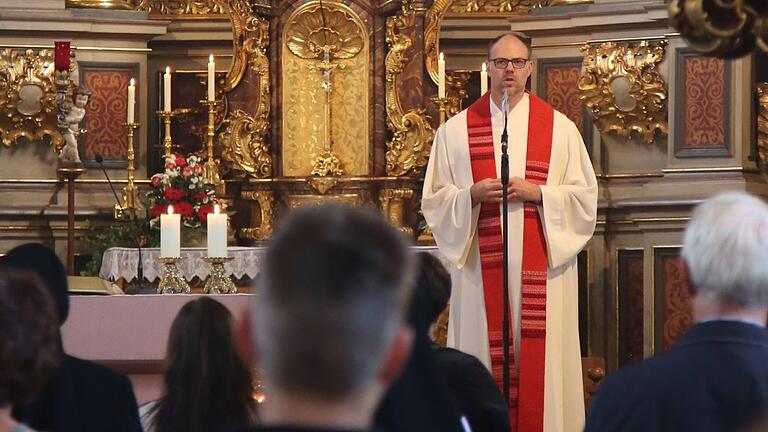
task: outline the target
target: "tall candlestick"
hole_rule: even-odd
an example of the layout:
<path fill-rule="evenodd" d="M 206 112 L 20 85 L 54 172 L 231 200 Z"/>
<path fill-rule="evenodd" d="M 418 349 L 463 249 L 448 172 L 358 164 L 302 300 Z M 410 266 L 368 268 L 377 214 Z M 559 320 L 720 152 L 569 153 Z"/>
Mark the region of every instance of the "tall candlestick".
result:
<path fill-rule="evenodd" d="M 445 72 L 445 64 L 444 55 L 442 52 L 439 54 L 438 65 L 438 96 L 441 98 L 445 98 L 446 93 Z"/>
<path fill-rule="evenodd" d="M 166 70 L 164 76 L 164 111 L 169 112 L 171 111 L 171 78 L 170 67 L 166 67 Z"/>
<path fill-rule="evenodd" d="M 227 257 L 227 213 L 220 213 L 220 208 L 218 204 L 214 207 L 214 213 L 209 213 L 207 216 L 207 249 L 209 257 Z"/>
<path fill-rule="evenodd" d="M 487 66 L 485 62 L 483 62 L 480 74 L 480 79 L 481 93 L 480 91 L 481 96 L 485 94 L 488 90 L 488 81 Z"/>
<path fill-rule="evenodd" d="M 215 101 L 215 68 L 214 57 L 212 54 L 209 56 L 208 69 L 208 101 Z"/>
<path fill-rule="evenodd" d="M 134 123 L 135 95 L 135 80 L 132 78 L 128 87 L 127 102 L 127 123 L 130 124 Z"/>
<path fill-rule="evenodd" d="M 161 214 L 161 257 L 180 257 L 180 214 L 174 214 L 172 205 L 168 205 L 168 214 Z"/>

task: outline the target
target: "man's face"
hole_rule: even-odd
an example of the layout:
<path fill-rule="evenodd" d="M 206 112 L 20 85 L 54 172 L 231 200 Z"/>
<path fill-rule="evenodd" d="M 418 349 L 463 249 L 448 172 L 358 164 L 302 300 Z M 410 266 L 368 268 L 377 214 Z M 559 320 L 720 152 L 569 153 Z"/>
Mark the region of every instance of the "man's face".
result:
<path fill-rule="evenodd" d="M 528 52 L 526 46 L 516 38 L 511 36 L 507 36 L 498 41 L 491 49 L 489 63 L 490 63 L 489 74 L 491 81 L 491 91 L 496 95 L 502 95 L 506 89 L 509 97 L 514 98 L 522 94 L 525 90 L 525 85 L 532 71 L 532 64 L 528 57 Z M 511 60 L 515 59 L 523 59 L 527 60 L 522 68 L 516 69 L 515 62 L 511 61 L 507 63 L 506 67 L 500 69 L 494 62 L 495 59 L 504 59 Z M 519 60 L 516 63 L 523 63 Z"/>

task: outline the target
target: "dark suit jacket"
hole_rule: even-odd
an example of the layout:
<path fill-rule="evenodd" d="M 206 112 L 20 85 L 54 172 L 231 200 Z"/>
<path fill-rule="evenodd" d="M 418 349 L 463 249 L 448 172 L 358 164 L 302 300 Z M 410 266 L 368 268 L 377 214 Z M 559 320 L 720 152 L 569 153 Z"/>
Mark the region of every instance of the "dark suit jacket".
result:
<path fill-rule="evenodd" d="M 14 412 L 14 416 L 35 429 L 43 431 L 70 432 L 138 432 L 142 431 L 138 415 L 137 404 L 130 381 L 125 376 L 97 364 L 64 354 L 61 363 L 48 383 L 37 399 L 27 406 L 17 408 Z"/>
<path fill-rule="evenodd" d="M 736 431 L 763 416 L 768 405 L 768 331 L 751 324 L 732 321 L 712 321 L 697 324 L 687 331 L 671 349 L 643 362 L 626 367 L 608 376 L 601 384 L 591 404 L 585 431 L 656 431 Z"/>
<path fill-rule="evenodd" d="M 434 344 L 433 349 L 438 368 L 445 380 L 453 395 L 459 411 L 467 417 L 473 432 L 510 432 L 510 427 L 508 410 L 501 392 L 487 368 L 475 357 L 469 354 L 450 348 L 440 347 Z"/>

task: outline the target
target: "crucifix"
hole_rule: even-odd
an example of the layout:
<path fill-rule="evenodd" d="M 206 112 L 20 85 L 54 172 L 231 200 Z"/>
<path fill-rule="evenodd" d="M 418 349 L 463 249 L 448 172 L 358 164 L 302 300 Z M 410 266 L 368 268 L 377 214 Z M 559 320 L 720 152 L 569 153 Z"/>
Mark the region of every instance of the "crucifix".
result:
<path fill-rule="evenodd" d="M 315 159 L 313 167 L 312 174 L 321 176 L 330 175 L 342 175 L 343 171 L 339 160 L 332 152 L 333 141 L 332 132 L 331 101 L 332 84 L 331 80 L 331 76 L 334 71 L 338 69 L 344 69 L 347 65 L 342 62 L 331 62 L 330 57 L 330 52 L 336 50 L 335 45 L 326 44 L 319 48 L 322 53 L 322 61 L 316 63 L 310 64 L 309 70 L 313 72 L 320 72 L 322 76 L 322 89 L 324 93 L 324 128 L 323 153 Z"/>

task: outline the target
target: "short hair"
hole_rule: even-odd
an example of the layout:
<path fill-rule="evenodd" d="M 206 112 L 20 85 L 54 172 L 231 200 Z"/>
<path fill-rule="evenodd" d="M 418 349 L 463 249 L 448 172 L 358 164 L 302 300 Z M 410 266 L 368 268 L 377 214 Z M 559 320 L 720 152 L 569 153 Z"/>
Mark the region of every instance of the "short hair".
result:
<path fill-rule="evenodd" d="M 61 356 L 59 328 L 52 300 L 35 275 L 6 268 L 0 268 L 0 406 L 22 404 L 30 402 L 44 386 L 52 372 L 59 363 Z"/>
<path fill-rule="evenodd" d="M 436 256 L 427 252 L 418 252 L 417 257 L 417 278 L 411 306 L 411 322 L 416 324 L 420 330 L 428 327 L 435 322 L 446 307 L 451 295 L 451 275 Z"/>
<path fill-rule="evenodd" d="M 491 61 L 491 50 L 498 42 L 507 37 L 512 37 L 523 43 L 527 50 L 527 56 L 530 60 L 532 53 L 532 45 L 530 37 L 524 33 L 520 32 L 514 32 L 510 31 L 501 34 L 490 41 L 487 47 L 487 59 Z"/>
<path fill-rule="evenodd" d="M 266 253 L 262 273 L 256 285 L 252 318 L 256 353 L 268 384 L 276 387 L 287 393 L 337 400 L 343 400 L 353 395 L 372 380 L 398 328 L 402 323 L 411 277 L 409 250 L 405 247 L 404 235 L 384 220 L 370 211 L 338 205 L 323 205 L 300 208 L 292 211 L 275 233 Z"/>
<path fill-rule="evenodd" d="M 699 297 L 730 305 L 746 307 L 759 307 L 768 305 L 768 231 L 768 205 L 759 199 L 744 192 L 727 192 L 708 199 L 695 208 L 684 234 L 682 256 L 687 265 L 695 294 Z"/>
<path fill-rule="evenodd" d="M 55 301 L 59 323 L 63 324 L 67 319 L 69 310 L 69 300 L 68 283 L 65 269 L 60 259 L 50 248 L 38 243 L 27 243 L 11 249 L 7 254 L 0 259 L 0 264 L 12 268 L 33 273 L 39 277 L 44 287 Z"/>

